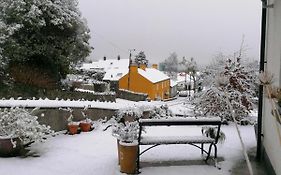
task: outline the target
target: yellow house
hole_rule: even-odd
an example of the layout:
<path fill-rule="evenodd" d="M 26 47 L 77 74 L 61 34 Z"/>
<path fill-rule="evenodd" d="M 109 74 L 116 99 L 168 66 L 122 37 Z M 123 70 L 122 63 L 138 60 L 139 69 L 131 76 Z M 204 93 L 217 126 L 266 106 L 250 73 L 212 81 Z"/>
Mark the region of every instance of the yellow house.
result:
<path fill-rule="evenodd" d="M 119 89 L 124 89 L 135 92 L 142 93 L 146 93 L 151 100 L 160 99 L 166 99 L 170 97 L 169 90 L 170 92 L 170 78 L 162 72 L 157 69 L 157 65 L 155 63 L 151 68 L 147 68 L 146 65 L 140 65 L 139 67 L 135 64 L 131 64 L 129 67 L 129 72 L 121 78 L 119 80 Z"/>

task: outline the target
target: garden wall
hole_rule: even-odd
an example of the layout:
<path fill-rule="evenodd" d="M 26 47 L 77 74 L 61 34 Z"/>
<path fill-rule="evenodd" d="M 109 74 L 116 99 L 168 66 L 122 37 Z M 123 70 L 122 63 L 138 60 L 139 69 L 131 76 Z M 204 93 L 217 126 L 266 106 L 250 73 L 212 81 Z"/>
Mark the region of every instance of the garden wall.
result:
<path fill-rule="evenodd" d="M 137 93 L 130 91 L 122 89 L 118 90 L 116 94 L 117 98 L 120 98 L 132 101 L 146 101 L 148 97 L 148 95 L 146 94 L 141 93 Z"/>
<path fill-rule="evenodd" d="M 56 108 L 41 108 L 35 112 L 34 113 L 37 117 L 38 115 L 38 120 L 41 124 L 45 124 L 50 126 L 53 130 L 57 131 L 66 130 L 67 128 L 67 120 L 70 114 L 69 112 Z M 109 119 L 116 114 L 116 110 L 106 109 L 92 108 L 88 108 L 85 112 L 88 118 L 92 120 L 107 119 Z M 73 121 L 80 121 L 84 119 L 81 112 L 85 110 L 82 108 L 72 108 L 73 110 L 73 114 L 74 118 Z"/>

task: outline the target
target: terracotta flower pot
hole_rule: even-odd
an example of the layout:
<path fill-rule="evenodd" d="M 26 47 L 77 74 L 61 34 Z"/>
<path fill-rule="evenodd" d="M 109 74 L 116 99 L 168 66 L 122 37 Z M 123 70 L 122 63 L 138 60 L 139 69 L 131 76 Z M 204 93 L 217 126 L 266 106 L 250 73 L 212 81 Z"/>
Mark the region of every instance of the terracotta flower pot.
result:
<path fill-rule="evenodd" d="M 135 143 L 129 143 L 119 142 L 120 146 L 120 172 L 130 174 L 134 174 L 136 171 L 136 163 L 138 151 L 138 144 L 134 142 Z"/>
<path fill-rule="evenodd" d="M 16 156 L 20 154 L 20 149 L 21 151 L 22 146 L 21 142 L 19 138 L 15 138 L 11 140 L 16 144 L 14 146 L 13 143 L 12 143 L 10 138 L 0 138 L 0 157 L 7 157 Z"/>
<path fill-rule="evenodd" d="M 75 124 L 68 124 L 68 131 L 70 135 L 73 135 L 78 133 L 78 129 L 79 125 Z"/>
<path fill-rule="evenodd" d="M 91 124 L 89 123 L 83 122 L 82 121 L 79 125 L 81 129 L 81 131 L 85 132 L 89 132 L 91 128 Z"/>

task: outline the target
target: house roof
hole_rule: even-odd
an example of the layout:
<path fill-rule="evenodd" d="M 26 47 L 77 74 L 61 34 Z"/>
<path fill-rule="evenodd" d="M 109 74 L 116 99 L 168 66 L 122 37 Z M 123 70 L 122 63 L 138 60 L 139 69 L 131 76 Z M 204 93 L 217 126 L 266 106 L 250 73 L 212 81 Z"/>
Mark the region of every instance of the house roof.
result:
<path fill-rule="evenodd" d="M 157 69 L 153 68 L 147 68 L 144 70 L 139 68 L 138 71 L 139 74 L 143 76 L 143 77 L 147 79 L 153 83 L 159 82 L 165 80 L 170 79 L 169 77 L 162 72 Z"/>
<path fill-rule="evenodd" d="M 97 70 L 97 69 L 106 71 L 107 73 L 107 70 L 116 69 L 128 69 L 129 65 L 129 59 L 119 59 L 121 60 L 115 59 L 109 59 L 103 60 L 103 59 L 101 60 L 95 61 L 91 63 L 84 63 L 81 67 L 80 69 L 87 70 Z"/>
<path fill-rule="evenodd" d="M 111 69 L 107 70 L 104 76 L 103 80 L 117 81 L 128 73 L 128 68 L 124 69 Z"/>

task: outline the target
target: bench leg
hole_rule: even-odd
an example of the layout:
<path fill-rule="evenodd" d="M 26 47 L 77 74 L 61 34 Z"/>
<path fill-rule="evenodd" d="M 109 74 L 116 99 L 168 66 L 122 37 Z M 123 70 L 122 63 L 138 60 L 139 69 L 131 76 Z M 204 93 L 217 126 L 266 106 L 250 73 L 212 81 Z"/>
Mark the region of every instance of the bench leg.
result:
<path fill-rule="evenodd" d="M 214 163 L 216 168 L 221 169 L 219 165 L 218 166 L 217 157 L 217 145 L 215 144 L 210 144 L 210 145 L 207 157 L 205 160 L 207 162 L 211 155 L 211 150 L 213 145 L 214 147 L 214 158 L 213 156 Z"/>
<path fill-rule="evenodd" d="M 214 148 L 215 150 L 214 154 L 214 158 L 217 159 L 217 148 L 216 144 L 214 144 Z"/>
<path fill-rule="evenodd" d="M 211 149 L 214 144 L 212 142 L 209 147 L 208 153 L 207 156 L 205 160 L 207 162 L 209 158 L 211 153 Z"/>
<path fill-rule="evenodd" d="M 203 153 L 204 147 L 204 143 L 201 143 L 201 153 L 203 156 L 204 151 Z"/>
<path fill-rule="evenodd" d="M 218 169 L 222 169 L 218 166 L 217 157 L 217 146 L 218 145 L 214 144 L 214 148 L 215 150 L 214 155 L 215 167 L 217 167 Z"/>

